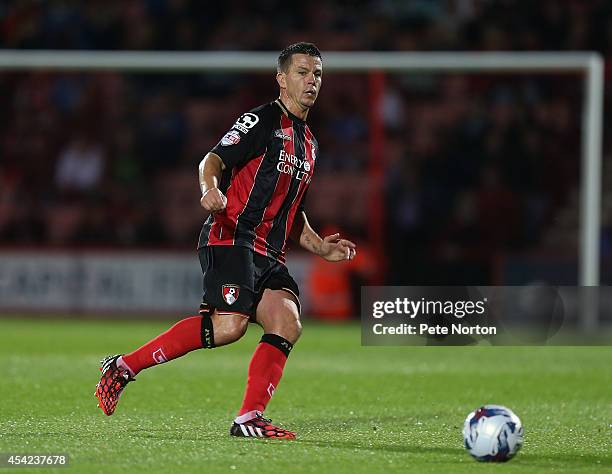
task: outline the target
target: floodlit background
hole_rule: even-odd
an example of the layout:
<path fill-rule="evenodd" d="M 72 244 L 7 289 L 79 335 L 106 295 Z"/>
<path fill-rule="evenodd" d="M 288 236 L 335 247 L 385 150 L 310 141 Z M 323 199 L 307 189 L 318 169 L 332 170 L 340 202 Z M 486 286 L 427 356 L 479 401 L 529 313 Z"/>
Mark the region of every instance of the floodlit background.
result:
<path fill-rule="evenodd" d="M 197 164 L 244 111 L 278 97 L 273 60 L 265 73 L 143 73 L 36 70 L 0 71 L 0 453 L 69 453 L 73 472 L 351 472 L 472 473 L 480 468 L 464 451 L 460 431 L 465 415 L 486 402 L 507 405 L 521 417 L 526 431 L 525 447 L 503 472 L 611 472 L 610 347 L 484 347 L 392 347 L 362 347 L 358 324 L 319 324 L 316 320 L 353 320 L 358 314 L 361 285 L 460 285 L 577 284 L 583 77 L 576 73 L 324 73 L 323 89 L 307 120 L 322 147 L 306 208 L 313 225 L 323 234 L 338 231 L 359 243 L 358 258 L 349 264 L 328 264 L 298 249 L 289 250 L 288 266 L 301 287 L 305 330 L 266 415 L 300 435 L 294 444 L 246 442 L 228 437 L 229 424 L 242 397 L 248 362 L 262 332 L 253 326 L 239 343 L 213 351 L 199 351 L 141 374 L 126 390 L 116 414 L 107 419 L 94 405 L 99 358 L 132 350 L 199 308 L 202 281 L 195 249 L 205 215 L 199 204 Z M 325 55 L 332 51 L 469 51 L 588 51 L 602 54 L 606 67 L 602 189 L 601 284 L 612 284 L 612 131 L 608 118 L 611 107 L 612 3 L 608 0 L 430 0 L 312 1 L 62 0 L 0 0 L 0 46 L 2 50 L 128 51 L 278 51 L 294 41 L 313 41 Z"/>
<path fill-rule="evenodd" d="M 337 229 L 360 244 L 359 258 L 351 265 L 328 265 L 298 250 L 289 253 L 289 266 L 301 285 L 306 313 L 340 320 L 355 316 L 359 287 L 364 284 L 524 284 L 539 280 L 555 284 L 577 284 L 578 199 L 583 81 L 579 74 L 382 74 L 326 74 L 322 93 L 308 120 L 322 147 L 307 205 L 308 215 L 320 233 Z M 114 71 L 99 73 L 43 71 L 2 72 L 0 78 L 0 241 L 4 271 L 0 267 L 0 307 L 39 311 L 41 306 L 54 311 L 187 310 L 196 306 L 201 284 L 194 250 L 204 215 L 198 201 L 197 164 L 242 112 L 277 97 L 273 63 L 268 74 L 131 74 Z M 0 4 L 0 45 L 6 49 L 226 51 L 278 51 L 291 42 L 309 39 L 325 51 L 596 51 L 608 57 L 612 51 L 612 6 L 607 1 L 539 2 L 458 0 L 434 1 L 311 2 L 301 15 L 275 1 L 214 3 L 176 0 L 124 1 L 13 1 Z M 601 235 L 602 283 L 612 282 L 608 264 L 612 250 L 612 173 L 608 172 L 611 151 L 610 128 L 604 126 L 603 210 Z M 136 274 L 140 256 L 149 262 L 149 284 Z M 382 168 L 383 186 L 374 186 L 373 171 Z M 374 94 L 373 83 L 383 87 L 381 97 Z M 155 308 L 137 304 L 147 297 Z M 38 295 L 38 309 L 31 295 Z"/>

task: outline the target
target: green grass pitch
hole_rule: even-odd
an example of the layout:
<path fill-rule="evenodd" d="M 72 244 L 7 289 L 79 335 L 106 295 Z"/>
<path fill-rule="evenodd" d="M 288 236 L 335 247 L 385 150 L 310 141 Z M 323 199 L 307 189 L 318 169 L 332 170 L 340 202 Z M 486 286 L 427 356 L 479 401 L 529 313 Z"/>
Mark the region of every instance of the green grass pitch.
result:
<path fill-rule="evenodd" d="M 320 472 L 380 472 L 449 473 L 612 472 L 612 347 L 361 347 L 358 325 L 327 326 L 306 322 L 303 337 L 292 353 L 282 381 L 265 414 L 299 434 L 296 442 L 229 438 L 228 429 L 242 398 L 248 362 L 262 330 L 252 325 L 246 337 L 234 345 L 209 351 L 196 351 L 179 360 L 144 371 L 127 388 L 113 417 L 103 416 L 92 393 L 99 377 L 98 360 L 106 354 L 129 351 L 169 326 L 156 322 L 81 321 L 0 319 L 0 453 L 69 453 L 71 466 L 56 472 Z M 462 446 L 461 427 L 467 413 L 484 402 L 508 405 L 522 418 L 526 433 L 523 450 L 506 465 L 482 464 L 472 460 Z M 29 469 L 35 473 L 49 469 Z"/>

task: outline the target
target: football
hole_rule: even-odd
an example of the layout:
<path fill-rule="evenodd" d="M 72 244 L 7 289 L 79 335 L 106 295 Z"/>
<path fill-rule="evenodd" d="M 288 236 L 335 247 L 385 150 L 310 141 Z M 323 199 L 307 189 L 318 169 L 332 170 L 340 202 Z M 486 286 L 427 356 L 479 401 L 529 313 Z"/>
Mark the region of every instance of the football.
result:
<path fill-rule="evenodd" d="M 506 407 L 497 405 L 485 405 L 475 410 L 468 415 L 464 423 L 463 431 L 464 445 L 470 454 L 478 461 L 491 462 L 505 462 L 512 458 L 522 446 L 523 440 L 523 426 L 517 415 Z"/>

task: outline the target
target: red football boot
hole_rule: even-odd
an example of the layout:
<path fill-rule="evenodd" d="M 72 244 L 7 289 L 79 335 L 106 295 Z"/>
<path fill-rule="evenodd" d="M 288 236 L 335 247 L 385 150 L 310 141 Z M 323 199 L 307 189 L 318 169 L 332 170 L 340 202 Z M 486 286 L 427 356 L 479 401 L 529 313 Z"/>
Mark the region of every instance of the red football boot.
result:
<path fill-rule="evenodd" d="M 270 419 L 264 418 L 262 414 L 258 412 L 256 417 L 242 423 L 234 422 L 230 430 L 230 435 L 238 437 L 252 437 L 295 440 L 296 438 L 296 433 L 287 430 L 276 426 L 272 424 Z"/>
<path fill-rule="evenodd" d="M 95 395 L 99 401 L 98 405 L 108 417 L 112 415 L 115 410 L 118 400 L 126 385 L 130 382 L 136 379 L 132 378 L 127 370 L 118 369 L 116 362 L 120 355 L 114 356 L 109 356 L 102 360 L 100 370 L 102 373 L 100 380 L 96 387 Z"/>

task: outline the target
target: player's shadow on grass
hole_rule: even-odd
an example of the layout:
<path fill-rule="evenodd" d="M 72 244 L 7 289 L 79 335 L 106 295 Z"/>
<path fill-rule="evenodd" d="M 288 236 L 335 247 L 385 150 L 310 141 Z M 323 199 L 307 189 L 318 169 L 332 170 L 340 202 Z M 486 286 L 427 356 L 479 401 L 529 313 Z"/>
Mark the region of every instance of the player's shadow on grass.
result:
<path fill-rule="evenodd" d="M 307 440 L 299 439 L 294 442 L 304 445 L 309 445 L 321 448 L 332 448 L 371 451 L 379 451 L 387 453 L 405 453 L 422 454 L 426 453 L 452 455 L 470 458 L 464 449 L 460 448 L 455 448 L 401 445 L 369 445 L 364 442 L 348 441 L 327 441 Z M 586 468 L 603 468 L 612 466 L 612 460 L 605 456 L 562 454 L 544 456 L 537 454 L 519 453 L 516 458 L 523 464 L 534 466 L 551 467 L 569 467 L 577 469 Z M 512 464 L 517 463 L 513 459 Z"/>
<path fill-rule="evenodd" d="M 378 451 L 390 453 L 424 453 L 445 454 L 456 455 L 463 454 L 464 450 L 460 448 L 430 447 L 424 446 L 396 445 L 374 444 L 370 445 L 365 442 L 347 441 L 328 441 L 306 440 L 298 438 L 295 442 L 304 445 L 310 445 L 321 448 L 330 448 L 371 451 Z"/>
<path fill-rule="evenodd" d="M 530 465 L 540 465 L 544 467 L 556 467 L 556 465 L 577 469 L 583 467 L 599 468 L 612 467 L 612 459 L 606 456 L 567 454 L 545 455 L 518 452 L 517 458 Z"/>

